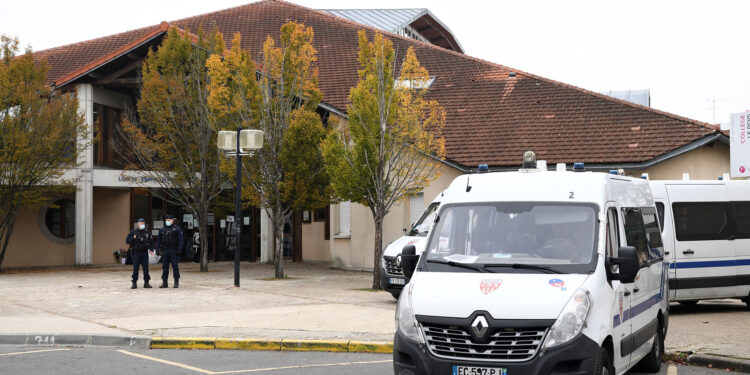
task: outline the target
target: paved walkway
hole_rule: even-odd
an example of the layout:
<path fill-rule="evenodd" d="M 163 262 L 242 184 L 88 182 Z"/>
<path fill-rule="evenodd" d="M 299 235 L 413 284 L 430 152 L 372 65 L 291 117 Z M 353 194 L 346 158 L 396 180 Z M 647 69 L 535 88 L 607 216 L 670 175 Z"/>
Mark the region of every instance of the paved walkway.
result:
<path fill-rule="evenodd" d="M 233 288 L 233 263 L 209 263 L 209 273 L 200 273 L 197 264 L 182 263 L 180 289 L 168 289 L 159 289 L 161 269 L 159 264 L 151 272 L 153 289 L 143 289 L 141 279 L 136 290 L 130 290 L 131 266 L 118 266 L 11 271 L 0 274 L 0 334 L 95 334 L 165 336 L 194 336 L 391 341 L 395 330 L 394 319 L 395 300 L 388 293 L 369 291 L 372 276 L 368 273 L 334 270 L 323 266 L 291 264 L 285 268 L 291 280 L 272 280 L 273 266 L 243 263 L 241 269 L 241 288 Z"/>
<path fill-rule="evenodd" d="M 286 270 L 292 279 L 272 280 L 273 266 L 241 263 L 241 288 L 233 288 L 233 263 L 209 263 L 209 273 L 200 273 L 197 264 L 181 263 L 182 278 L 179 289 L 159 289 L 161 269 L 159 264 L 152 271 L 154 289 L 143 289 L 141 279 L 136 290 L 130 290 L 131 267 L 117 265 L 101 267 L 6 271 L 0 275 L 0 335 L 16 334 L 20 335 L 83 334 L 91 335 L 208 337 L 388 341 L 393 340 L 395 300 L 388 293 L 369 291 L 372 277 L 369 273 L 335 270 L 320 265 L 288 264 Z M 665 344 L 667 351 L 688 351 L 750 357 L 750 313 L 744 303 L 734 300 L 702 301 L 691 309 L 672 303 L 669 333 Z"/>

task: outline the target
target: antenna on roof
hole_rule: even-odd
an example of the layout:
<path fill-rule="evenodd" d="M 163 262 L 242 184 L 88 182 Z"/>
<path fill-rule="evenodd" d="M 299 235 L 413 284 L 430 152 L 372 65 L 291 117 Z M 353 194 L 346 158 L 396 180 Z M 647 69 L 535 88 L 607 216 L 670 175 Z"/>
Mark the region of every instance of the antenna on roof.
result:
<path fill-rule="evenodd" d="M 470 175 L 467 175 L 467 179 L 466 192 L 470 192 L 472 188 L 470 185 Z"/>

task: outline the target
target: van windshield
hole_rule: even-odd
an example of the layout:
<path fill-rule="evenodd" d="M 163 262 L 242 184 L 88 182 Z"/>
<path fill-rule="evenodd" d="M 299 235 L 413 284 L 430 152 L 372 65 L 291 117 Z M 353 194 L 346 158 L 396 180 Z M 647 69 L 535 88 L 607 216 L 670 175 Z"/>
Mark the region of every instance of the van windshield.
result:
<path fill-rule="evenodd" d="M 499 272 L 507 272 L 497 267 L 515 265 L 517 269 L 524 265 L 545 266 L 557 272 L 575 273 L 586 272 L 592 268 L 579 266 L 592 264 L 596 253 L 597 209 L 594 204 L 574 204 L 535 202 L 490 202 L 446 206 L 440 212 L 432 231 L 427 249 L 427 263 L 467 263 L 483 265 Z"/>

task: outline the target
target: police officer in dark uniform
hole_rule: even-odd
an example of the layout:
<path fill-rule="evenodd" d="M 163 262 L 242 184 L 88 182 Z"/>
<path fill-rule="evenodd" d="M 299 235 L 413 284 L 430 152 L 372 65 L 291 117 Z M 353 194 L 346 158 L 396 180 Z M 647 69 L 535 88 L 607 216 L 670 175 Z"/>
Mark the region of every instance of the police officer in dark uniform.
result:
<path fill-rule="evenodd" d="M 143 269 L 144 279 L 144 288 L 152 288 L 149 283 L 150 277 L 148 268 L 149 260 L 149 250 L 153 248 L 153 239 L 146 227 L 145 219 L 139 217 L 137 224 L 137 229 L 131 231 L 126 238 L 126 243 L 129 244 L 132 250 L 133 265 L 132 284 L 131 289 L 136 289 L 139 272 L 139 265 L 141 265 Z"/>
<path fill-rule="evenodd" d="M 162 254 L 162 264 L 163 268 L 162 279 L 163 282 L 159 288 L 168 288 L 167 280 L 169 275 L 169 265 L 171 264 L 173 272 L 174 282 L 174 288 L 178 288 L 180 275 L 178 264 L 179 260 L 178 256 L 184 245 L 184 236 L 181 228 L 174 224 L 174 217 L 168 213 L 165 217 L 165 226 L 160 231 L 158 236 L 156 245 Z"/>

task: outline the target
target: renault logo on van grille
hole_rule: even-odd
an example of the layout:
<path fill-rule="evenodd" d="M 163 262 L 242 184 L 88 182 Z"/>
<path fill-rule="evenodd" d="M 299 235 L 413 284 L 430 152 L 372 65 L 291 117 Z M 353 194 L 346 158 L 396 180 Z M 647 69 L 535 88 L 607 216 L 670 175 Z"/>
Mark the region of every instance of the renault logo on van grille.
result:
<path fill-rule="evenodd" d="M 480 339 L 484 337 L 487 332 L 489 327 L 487 321 L 485 317 L 481 315 L 476 317 L 471 325 L 471 331 L 475 337 Z"/>

